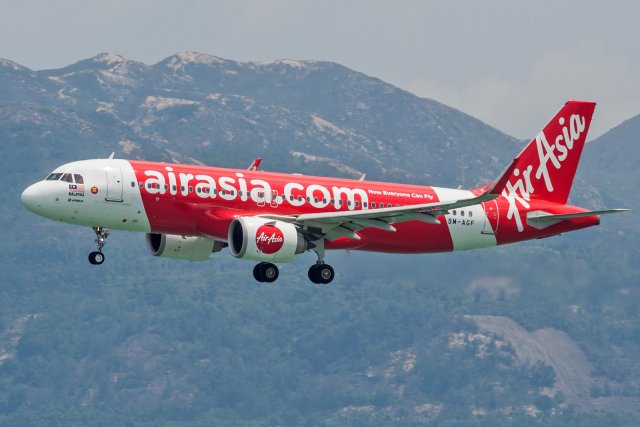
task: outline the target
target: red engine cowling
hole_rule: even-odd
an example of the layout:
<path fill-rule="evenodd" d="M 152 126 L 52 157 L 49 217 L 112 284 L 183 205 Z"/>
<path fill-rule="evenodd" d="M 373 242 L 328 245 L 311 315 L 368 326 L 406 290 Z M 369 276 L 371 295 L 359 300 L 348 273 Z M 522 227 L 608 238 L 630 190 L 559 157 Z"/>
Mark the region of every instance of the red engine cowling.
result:
<path fill-rule="evenodd" d="M 231 253 L 234 257 L 259 261 L 282 262 L 291 262 L 295 255 L 304 252 L 307 248 L 307 240 L 299 233 L 293 224 L 256 217 L 241 217 L 233 220 L 230 226 L 228 234 L 228 242 Z"/>
<path fill-rule="evenodd" d="M 146 237 L 147 245 L 150 253 L 155 256 L 196 261 L 206 260 L 210 257 L 211 253 L 220 251 L 224 243 L 207 237 L 187 236 L 152 233 L 147 233 Z"/>

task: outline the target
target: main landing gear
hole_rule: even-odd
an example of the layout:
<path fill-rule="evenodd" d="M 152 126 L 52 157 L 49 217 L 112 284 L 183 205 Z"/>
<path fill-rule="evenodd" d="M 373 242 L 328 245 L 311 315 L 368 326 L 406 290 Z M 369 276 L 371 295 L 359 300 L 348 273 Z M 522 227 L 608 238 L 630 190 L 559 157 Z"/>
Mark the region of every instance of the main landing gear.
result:
<path fill-rule="evenodd" d="M 316 284 L 327 284 L 331 282 L 335 276 L 335 273 L 333 267 L 320 261 L 317 263 L 311 266 L 308 271 L 308 276 L 311 281 Z M 273 283 L 279 276 L 279 269 L 274 263 L 262 262 L 257 264 L 256 264 L 253 270 L 253 277 L 259 282 Z M 103 255 L 99 252 L 93 252 L 96 254 Z"/>
<path fill-rule="evenodd" d="M 326 284 L 330 283 L 333 279 L 335 275 L 334 269 L 331 266 L 320 261 L 310 267 L 308 271 L 308 276 L 311 281 L 316 284 Z"/>
<path fill-rule="evenodd" d="M 256 280 L 260 282 L 266 282 L 270 283 L 275 281 L 279 275 L 279 269 L 275 264 L 266 262 L 261 262 L 254 267 L 253 271 L 253 275 Z"/>
<path fill-rule="evenodd" d="M 318 256 L 318 261 L 308 269 L 308 276 L 310 281 L 316 284 L 328 284 L 334 279 L 335 275 L 334 268 L 324 262 L 324 245 L 322 239 L 312 248 Z M 279 277 L 279 272 L 278 268 L 275 264 L 266 262 L 261 262 L 254 267 L 253 271 L 253 275 L 256 280 L 260 282 L 266 282 L 270 283 L 275 281 Z"/>
<path fill-rule="evenodd" d="M 313 250 L 318 255 L 318 261 L 308 269 L 308 276 L 311 281 L 316 284 L 328 284 L 334 279 L 335 275 L 334 269 L 329 264 L 325 264 L 324 259 L 325 252 L 324 247 L 324 239 L 320 238 L 314 242 L 315 246 Z"/>
<path fill-rule="evenodd" d="M 97 251 L 91 252 L 88 257 L 89 262 L 93 265 L 100 265 L 105 261 L 105 257 L 102 251 L 103 248 L 106 244 L 106 239 L 109 234 L 109 230 L 103 227 L 92 227 L 96 235 Z"/>

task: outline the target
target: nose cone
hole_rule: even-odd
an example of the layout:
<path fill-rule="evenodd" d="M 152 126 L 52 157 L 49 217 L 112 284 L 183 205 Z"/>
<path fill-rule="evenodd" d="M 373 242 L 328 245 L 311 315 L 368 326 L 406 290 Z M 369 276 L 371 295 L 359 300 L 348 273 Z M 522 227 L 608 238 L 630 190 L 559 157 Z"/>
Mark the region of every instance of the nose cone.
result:
<path fill-rule="evenodd" d="M 21 196 L 21 200 L 23 205 L 29 210 L 37 214 L 41 214 L 42 210 L 42 196 L 38 183 L 37 183 L 30 186 L 24 190 Z"/>

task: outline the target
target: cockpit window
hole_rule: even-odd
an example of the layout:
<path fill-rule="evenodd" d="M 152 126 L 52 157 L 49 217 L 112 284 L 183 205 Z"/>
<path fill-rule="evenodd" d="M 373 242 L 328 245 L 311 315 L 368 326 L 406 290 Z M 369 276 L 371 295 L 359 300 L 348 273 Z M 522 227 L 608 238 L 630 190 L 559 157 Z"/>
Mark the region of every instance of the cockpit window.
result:
<path fill-rule="evenodd" d="M 63 174 L 61 173 L 52 173 L 45 179 L 48 180 L 59 180 L 60 178 Z"/>
<path fill-rule="evenodd" d="M 75 182 L 75 183 L 79 184 L 83 184 L 84 182 L 83 177 L 79 174 L 74 174 Z"/>
<path fill-rule="evenodd" d="M 73 183 L 73 178 L 72 174 L 66 173 L 62 175 L 61 180 L 66 182 Z"/>

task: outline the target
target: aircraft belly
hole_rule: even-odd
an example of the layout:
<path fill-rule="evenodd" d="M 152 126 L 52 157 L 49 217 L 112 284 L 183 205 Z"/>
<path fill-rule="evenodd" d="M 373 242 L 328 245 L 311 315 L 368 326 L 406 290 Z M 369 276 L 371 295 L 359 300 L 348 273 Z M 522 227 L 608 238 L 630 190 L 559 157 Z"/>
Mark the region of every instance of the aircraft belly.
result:
<path fill-rule="evenodd" d="M 392 224 L 396 228 L 395 232 L 387 231 L 374 228 L 364 228 L 357 233 L 361 235 L 366 244 L 356 249 L 379 252 L 396 253 L 423 253 L 446 252 L 453 250 L 453 242 L 445 224 L 430 224 L 419 221 L 410 221 L 400 223 Z"/>

